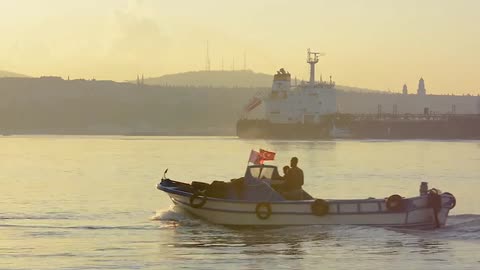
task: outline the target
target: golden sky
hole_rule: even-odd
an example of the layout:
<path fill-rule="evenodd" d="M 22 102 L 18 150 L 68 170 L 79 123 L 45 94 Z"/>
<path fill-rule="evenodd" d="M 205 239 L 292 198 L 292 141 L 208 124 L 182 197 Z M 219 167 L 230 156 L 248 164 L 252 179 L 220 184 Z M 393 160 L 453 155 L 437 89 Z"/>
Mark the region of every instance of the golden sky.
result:
<path fill-rule="evenodd" d="M 243 54 L 247 54 L 247 67 L 255 71 L 273 74 L 277 69 L 284 67 L 299 78 L 308 78 L 308 67 L 305 62 L 306 49 L 310 48 L 326 53 L 317 67 L 324 76 L 332 75 L 338 84 L 395 91 L 401 91 L 402 83 L 407 83 L 411 92 L 415 90 L 419 77 L 424 76 L 428 93 L 480 93 L 480 1 L 416 0 L 299 0 L 295 1 L 275 0 L 245 0 L 241 1 L 219 0 L 139 0 L 135 1 L 121 0 L 0 0 L 0 69 L 36 76 L 49 75 L 76 78 L 112 79 L 119 81 L 136 79 L 136 73 L 144 73 L 147 78 L 172 73 L 205 69 L 206 41 L 210 44 L 211 69 L 221 69 L 222 57 L 225 69 L 231 69 L 234 60 L 236 69 L 243 68 Z"/>

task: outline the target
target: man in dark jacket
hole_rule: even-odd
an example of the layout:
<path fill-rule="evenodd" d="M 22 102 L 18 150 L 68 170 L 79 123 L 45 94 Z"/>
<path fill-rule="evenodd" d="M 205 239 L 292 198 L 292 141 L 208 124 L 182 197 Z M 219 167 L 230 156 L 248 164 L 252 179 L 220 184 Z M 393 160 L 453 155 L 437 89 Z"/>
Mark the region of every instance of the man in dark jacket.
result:
<path fill-rule="evenodd" d="M 298 162 L 298 158 L 297 157 L 293 157 L 290 162 L 290 168 L 288 171 L 286 178 L 286 184 L 290 192 L 291 191 L 301 189 L 304 183 L 304 175 L 302 170 L 297 166 Z"/>
<path fill-rule="evenodd" d="M 303 171 L 297 166 L 298 162 L 298 158 L 292 157 L 290 164 L 291 166 L 284 177 L 284 182 L 281 186 L 280 192 L 286 199 L 293 200 L 299 200 L 304 199 L 304 193 L 306 193 L 302 190 L 302 186 L 304 183 L 304 178 Z"/>

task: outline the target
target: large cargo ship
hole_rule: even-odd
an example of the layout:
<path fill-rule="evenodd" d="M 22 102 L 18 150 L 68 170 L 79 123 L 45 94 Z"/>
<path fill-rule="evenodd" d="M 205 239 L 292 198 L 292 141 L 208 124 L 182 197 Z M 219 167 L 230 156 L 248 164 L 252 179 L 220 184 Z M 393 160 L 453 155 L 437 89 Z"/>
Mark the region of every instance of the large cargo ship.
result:
<path fill-rule="evenodd" d="M 254 97 L 245 108 L 245 113 L 237 123 L 237 135 L 241 138 L 286 139 L 317 139 L 340 138 L 373 139 L 480 139 L 480 96 L 449 96 L 427 95 L 423 78 L 419 80 L 417 95 L 409 95 L 405 85 L 402 94 L 394 94 L 364 93 L 359 96 L 354 94 L 342 95 L 343 100 L 359 97 L 364 100 L 373 100 L 369 103 L 382 102 L 393 106 L 391 113 L 383 113 L 382 104 L 376 105 L 376 112 L 366 111 L 359 111 L 351 112 L 340 110 L 337 100 L 338 91 L 331 75 L 328 81 L 324 81 L 321 77 L 319 81 L 315 81 L 315 66 L 318 62 L 321 54 L 309 50 L 307 56 L 307 62 L 310 66 L 310 78 L 308 82 L 295 83 L 292 85 L 291 75 L 282 68 L 274 75 L 272 89 L 269 94 Z M 265 117 L 261 119 L 251 119 L 249 113 L 263 103 L 265 107 Z M 431 110 L 440 104 L 444 107 L 452 104 L 449 112 L 440 112 Z M 469 107 L 458 113 L 456 103 Z M 398 105 L 411 110 L 400 113 Z M 356 101 L 348 100 L 348 105 Z"/>

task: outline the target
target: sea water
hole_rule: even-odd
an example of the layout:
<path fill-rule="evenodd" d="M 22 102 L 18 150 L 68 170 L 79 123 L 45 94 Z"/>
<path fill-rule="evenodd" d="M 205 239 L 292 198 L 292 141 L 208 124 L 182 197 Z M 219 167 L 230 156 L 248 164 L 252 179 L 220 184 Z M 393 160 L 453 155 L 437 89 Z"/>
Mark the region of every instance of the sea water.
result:
<path fill-rule="evenodd" d="M 480 269 L 480 141 L 280 141 L 242 140 L 231 137 L 26 137 L 6 136 L 0 139 L 0 269 Z M 242 176 L 251 150 L 261 148 L 277 152 L 275 164 L 286 165 L 292 156 L 297 156 L 305 175 L 305 189 L 317 198 L 384 198 L 390 195 L 416 196 L 422 181 L 456 196 L 458 205 L 452 211 L 445 228 L 430 231 L 393 229 L 357 226 L 306 226 L 264 229 L 260 228 L 233 229 L 201 221 L 173 207 L 167 195 L 155 188 L 166 168 L 171 179 L 183 181 L 225 181 Z"/>

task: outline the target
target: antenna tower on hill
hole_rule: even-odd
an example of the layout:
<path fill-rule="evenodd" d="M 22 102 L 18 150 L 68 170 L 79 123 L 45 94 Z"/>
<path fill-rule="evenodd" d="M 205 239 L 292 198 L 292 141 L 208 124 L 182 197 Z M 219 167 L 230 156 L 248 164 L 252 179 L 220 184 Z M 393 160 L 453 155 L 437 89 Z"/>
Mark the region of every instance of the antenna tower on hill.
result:
<path fill-rule="evenodd" d="M 206 71 L 210 71 L 210 63 L 209 48 L 209 42 L 207 39 L 206 50 L 206 64 L 205 69 Z"/>
<path fill-rule="evenodd" d="M 247 59 L 246 61 L 246 51 L 244 51 L 243 67 L 243 70 L 246 71 L 247 70 L 246 65 L 247 67 L 246 63 Z"/>

